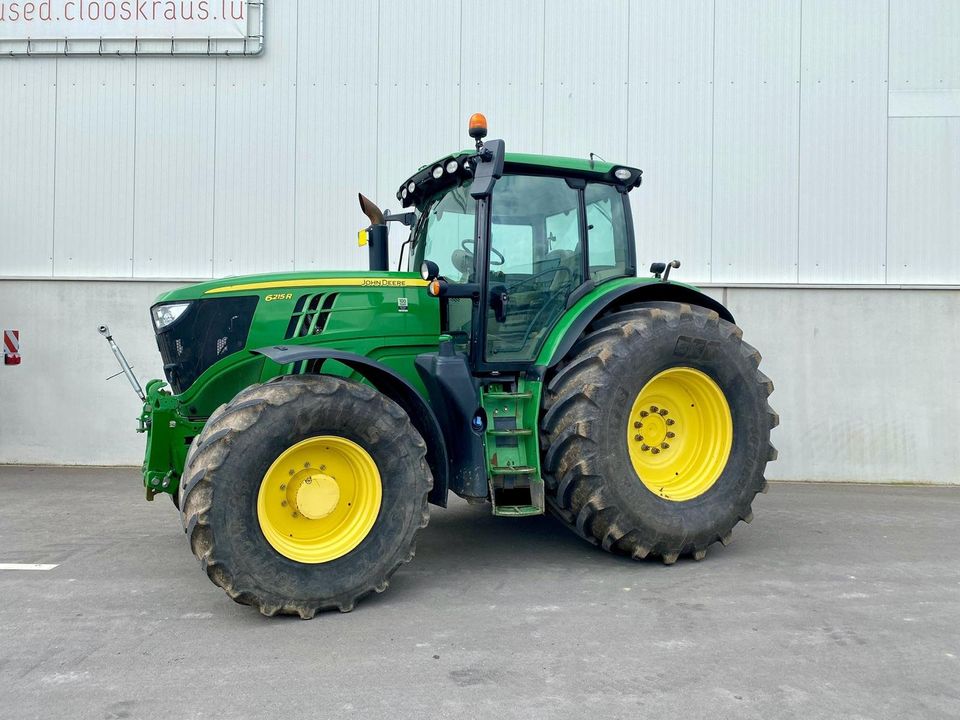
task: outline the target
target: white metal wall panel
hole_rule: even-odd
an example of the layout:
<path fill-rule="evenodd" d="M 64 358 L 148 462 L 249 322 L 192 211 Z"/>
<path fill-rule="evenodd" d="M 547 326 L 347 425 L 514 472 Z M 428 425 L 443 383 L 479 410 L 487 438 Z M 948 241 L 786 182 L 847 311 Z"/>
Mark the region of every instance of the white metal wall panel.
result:
<path fill-rule="evenodd" d="M 377 111 L 378 187 L 376 199 L 381 206 L 397 209 L 400 205 L 395 195 L 401 183 L 422 165 L 468 144 L 469 138 L 465 136 L 465 118 L 460 117 L 460 62 L 461 22 L 460 3 L 447 0 L 413 0 L 405 3 L 386 2 L 380 3 L 379 42 L 379 98 Z M 394 259 L 398 251 L 397 243 L 392 243 Z"/>
<path fill-rule="evenodd" d="M 932 118 L 894 118 L 890 119 L 889 216 L 888 241 L 888 282 L 906 284 L 956 284 L 960 278 L 960 117 Z"/>
<path fill-rule="evenodd" d="M 630 3 L 630 48 L 628 61 L 630 82 L 628 161 L 644 170 L 643 185 L 631 194 L 638 247 L 638 261 L 641 271 L 653 260 L 681 259 L 683 280 L 710 280 L 713 84 L 713 2 L 709 0 L 635 0 Z"/>
<path fill-rule="evenodd" d="M 625 158 L 627 149 L 628 68 L 622 57 L 628 53 L 629 41 L 628 7 L 627 0 L 550 0 L 546 19 L 544 33 L 543 153 L 586 157 L 591 151 L 612 162 Z"/>
<path fill-rule="evenodd" d="M 895 92 L 931 90 L 960 89 L 960 3 L 955 0 L 890 0 L 890 91 Z"/>
<path fill-rule="evenodd" d="M 448 0 L 365 0 L 355 3 L 266 0 L 266 53 L 262 58 L 24 59 L 0 61 L 0 89 L 8 102 L 0 116 L 0 214 L 0 275 L 143 277 L 195 277 L 311 267 L 365 267 L 366 252 L 354 246 L 354 231 L 364 222 L 356 206 L 356 190 L 395 210 L 397 185 L 421 164 L 468 144 L 464 122 L 474 110 L 487 113 L 493 137 L 504 137 L 510 150 L 623 159 L 645 169 L 644 184 L 633 196 L 640 262 L 679 257 L 683 279 L 732 283 L 960 282 L 951 262 L 953 215 L 920 218 L 920 208 L 951 208 L 954 198 L 949 156 L 935 156 L 936 142 L 952 143 L 953 123 L 888 127 L 887 117 L 955 116 L 960 89 L 960 4 L 951 0 L 716 0 L 629 0 L 493 0 L 486 4 Z M 885 266 L 886 257 L 903 265 L 908 230 L 924 227 L 917 254 L 926 269 Z M 895 171 L 899 168 L 918 181 L 907 187 Z"/>
<path fill-rule="evenodd" d="M 54 274 L 60 276 L 89 276 L 130 277 L 132 273 L 135 104 L 135 63 L 133 59 L 58 60 L 55 205 Z"/>
<path fill-rule="evenodd" d="M 885 279 L 887 84 L 887 0 L 805 0 L 802 12 L 802 56 L 800 117 L 799 280 L 805 283 L 883 283 Z"/>
<path fill-rule="evenodd" d="M 800 42 L 800 0 L 734 0 L 717 3 L 714 102 L 712 278 L 714 282 L 750 283 L 761 277 L 768 282 L 789 283 L 797 280 L 798 244 L 798 202 Z"/>
<path fill-rule="evenodd" d="M 267 42 L 263 56 L 256 59 L 224 58 L 216 60 L 217 83 L 215 161 L 214 274 L 218 276 L 294 269 L 295 138 L 296 128 L 297 2 L 274 1 L 268 4 L 267 26 L 274 42 Z"/>
<path fill-rule="evenodd" d="M 216 67 L 209 59 L 170 61 L 166 59 L 139 58 L 136 67 L 136 123 L 133 275 L 137 277 L 196 278 L 211 276 L 213 271 L 213 236 L 214 204 L 211 190 L 214 186 Z"/>
<path fill-rule="evenodd" d="M 395 208 L 397 203 L 386 197 L 377 197 L 377 87 L 378 55 L 375 36 L 378 21 L 376 0 L 348 3 L 300 3 L 298 29 L 296 171 L 296 269 L 328 269 L 365 267 L 366 249 L 357 247 L 356 231 L 367 224 L 359 209 L 357 193 L 362 192 L 375 201 Z"/>
<path fill-rule="evenodd" d="M 55 172 L 56 90 L 56 60 L 34 60 L 16 61 L 6 60 L 6 72 L 0 72 L 0 95 L 5 106 L 0 114 L 0 209 L 0 275 L 51 275 L 53 270 L 53 201 Z"/>
<path fill-rule="evenodd" d="M 480 3 L 464 1 L 462 5 L 460 107 L 456 125 L 460 133 L 458 147 L 469 147 L 469 138 L 466 134 L 467 119 L 473 112 L 483 112 L 488 119 L 491 136 L 505 140 L 508 152 L 543 152 L 544 107 L 543 103 L 545 0 L 518 3 L 514 0 L 496 0 Z M 507 19 L 493 33 L 477 32 L 488 24 L 490 17 Z"/>

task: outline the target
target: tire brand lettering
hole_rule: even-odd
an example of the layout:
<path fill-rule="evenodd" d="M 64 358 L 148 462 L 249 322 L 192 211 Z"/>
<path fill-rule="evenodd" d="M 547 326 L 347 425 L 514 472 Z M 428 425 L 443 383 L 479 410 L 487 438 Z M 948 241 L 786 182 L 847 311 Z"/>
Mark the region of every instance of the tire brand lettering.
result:
<path fill-rule="evenodd" d="M 711 361 L 715 360 L 720 349 L 720 343 L 717 341 L 710 341 L 700 338 L 695 338 L 682 335 L 678 337 L 673 354 L 678 357 L 695 360 Z"/>

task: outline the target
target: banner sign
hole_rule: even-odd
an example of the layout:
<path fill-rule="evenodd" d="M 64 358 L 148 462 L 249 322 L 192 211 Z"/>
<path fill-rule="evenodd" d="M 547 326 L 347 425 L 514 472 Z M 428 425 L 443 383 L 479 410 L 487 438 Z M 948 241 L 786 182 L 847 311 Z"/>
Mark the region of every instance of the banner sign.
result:
<path fill-rule="evenodd" d="M 67 40 L 208 40 L 241 40 L 248 37 L 250 4 L 261 5 L 243 0 L 0 0 L 0 41 Z"/>

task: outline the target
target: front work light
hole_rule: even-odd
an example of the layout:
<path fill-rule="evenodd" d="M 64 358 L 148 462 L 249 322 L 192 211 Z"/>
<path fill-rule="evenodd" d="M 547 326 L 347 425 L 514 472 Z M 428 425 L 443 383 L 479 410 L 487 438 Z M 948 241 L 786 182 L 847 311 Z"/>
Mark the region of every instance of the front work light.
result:
<path fill-rule="evenodd" d="M 439 276 L 439 266 L 434 262 L 429 260 L 425 260 L 421 263 L 420 270 L 421 278 L 426 281 L 430 281 L 433 280 Z"/>
<path fill-rule="evenodd" d="M 632 175 L 632 173 L 629 169 L 625 168 L 619 168 L 615 170 L 614 174 L 616 178 L 622 181 L 628 181 Z"/>
<path fill-rule="evenodd" d="M 457 159 L 453 159 L 448 161 L 446 165 L 446 172 L 450 174 L 457 172 L 459 165 Z"/>
<path fill-rule="evenodd" d="M 407 190 L 409 194 L 411 194 L 415 192 L 416 188 L 416 184 L 412 181 L 407 185 Z"/>
<path fill-rule="evenodd" d="M 188 302 L 174 303 L 155 306 L 152 310 L 153 320 L 157 332 L 161 331 L 179 318 L 187 309 L 192 303 Z"/>
<path fill-rule="evenodd" d="M 438 179 L 442 177 L 444 171 L 442 166 L 439 165 L 434 167 L 431 174 L 433 178 Z"/>

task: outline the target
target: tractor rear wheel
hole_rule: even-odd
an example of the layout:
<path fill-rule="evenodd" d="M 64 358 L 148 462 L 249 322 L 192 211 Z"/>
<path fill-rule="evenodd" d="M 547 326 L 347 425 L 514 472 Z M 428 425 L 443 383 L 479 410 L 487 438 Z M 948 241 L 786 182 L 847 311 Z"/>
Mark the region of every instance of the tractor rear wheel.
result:
<path fill-rule="evenodd" d="M 777 455 L 768 438 L 779 419 L 766 401 L 774 386 L 759 369 L 760 353 L 741 340 L 741 330 L 712 311 L 692 305 L 662 302 L 630 306 L 594 322 L 549 381 L 544 396 L 542 447 L 548 506 L 552 513 L 581 536 L 609 551 L 631 555 L 636 559 L 658 555 L 668 565 L 685 553 L 702 560 L 708 546 L 718 540 L 728 544 L 734 524 L 752 519 L 751 504 L 757 492 L 766 491 L 765 465 Z"/>
<path fill-rule="evenodd" d="M 338 376 L 287 376 L 246 389 L 214 413 L 190 448 L 180 493 L 181 517 L 193 551 L 210 579 L 238 603 L 252 605 L 266 615 L 297 614 L 306 619 L 323 609 L 351 610 L 364 595 L 385 590 L 395 569 L 413 558 L 415 534 L 428 522 L 427 494 L 432 485 L 424 441 L 399 405 L 371 387 Z"/>

